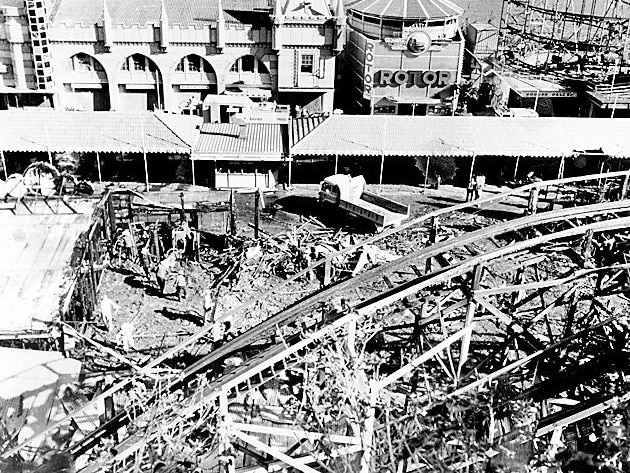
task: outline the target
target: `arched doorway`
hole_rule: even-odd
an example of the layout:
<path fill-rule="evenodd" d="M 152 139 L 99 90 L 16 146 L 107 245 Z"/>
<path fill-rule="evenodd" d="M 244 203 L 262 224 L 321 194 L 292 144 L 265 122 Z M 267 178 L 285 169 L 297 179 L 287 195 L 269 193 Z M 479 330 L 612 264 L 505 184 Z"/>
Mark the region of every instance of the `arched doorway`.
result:
<path fill-rule="evenodd" d="M 271 75 L 264 63 L 253 55 L 245 55 L 237 59 L 232 65 L 226 75 L 226 93 L 232 93 L 246 95 L 253 99 L 268 99 L 271 95 Z"/>
<path fill-rule="evenodd" d="M 120 105 L 120 109 L 124 111 L 135 111 L 163 109 L 163 90 L 161 73 L 155 62 L 148 57 L 142 54 L 133 54 L 125 59 L 121 67 L 119 83 Z"/>
<path fill-rule="evenodd" d="M 66 109 L 92 111 L 106 111 L 110 109 L 110 103 L 107 73 L 100 62 L 94 57 L 85 53 L 78 53 L 69 58 L 65 68 L 64 85 L 65 100 L 64 101 Z"/>
<path fill-rule="evenodd" d="M 217 94 L 217 80 L 215 71 L 209 62 L 201 56 L 195 54 L 191 54 L 184 57 L 176 64 L 172 82 L 173 94 L 175 98 L 174 103 L 181 113 L 194 114 L 201 114 L 201 102 L 208 94 Z"/>

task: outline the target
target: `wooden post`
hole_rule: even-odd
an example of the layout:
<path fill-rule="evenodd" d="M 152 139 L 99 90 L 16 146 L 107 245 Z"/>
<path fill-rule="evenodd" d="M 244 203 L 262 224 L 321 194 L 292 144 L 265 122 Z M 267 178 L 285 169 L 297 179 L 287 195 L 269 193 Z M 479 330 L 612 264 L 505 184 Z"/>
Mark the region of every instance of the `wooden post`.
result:
<path fill-rule="evenodd" d="M 434 217 L 431 221 L 431 225 L 429 233 L 429 243 L 432 245 L 437 242 L 437 236 L 439 228 L 439 217 Z M 431 257 L 428 257 L 426 261 L 425 272 L 427 274 L 431 273 L 432 266 Z"/>
<path fill-rule="evenodd" d="M 366 418 L 364 422 L 364 427 L 361 434 L 361 438 L 363 447 L 363 453 L 360 462 L 360 473 L 369 473 L 373 470 L 372 466 L 373 460 L 373 446 L 375 423 L 376 406 L 378 398 L 378 393 L 375 388 L 371 385 L 369 399 L 370 399 L 369 406 L 366 412 Z"/>
<path fill-rule="evenodd" d="M 620 198 L 621 199 L 625 199 L 627 196 L 628 188 L 629 186 L 630 174 L 626 174 L 622 187 Z M 6 170 L 6 165 L 5 168 Z"/>
<path fill-rule="evenodd" d="M 97 150 L 96 155 L 97 167 L 99 183 L 102 183 L 102 176 L 100 159 L 100 155 L 98 151 Z"/>
<path fill-rule="evenodd" d="M 150 188 L 149 186 L 148 167 L 145 138 L 143 119 L 142 113 L 140 115 L 140 127 L 142 147 L 143 158 L 144 162 L 145 176 L 145 192 L 149 192 Z"/>
<path fill-rule="evenodd" d="M 334 174 L 338 174 L 338 161 L 339 157 L 338 153 L 335 153 L 335 163 Z"/>
<path fill-rule="evenodd" d="M 50 144 L 49 133 L 48 129 L 48 125 L 46 121 L 44 121 L 46 138 L 46 146 L 48 157 L 49 162 L 52 166 L 53 165 L 52 154 L 51 155 Z"/>
<path fill-rule="evenodd" d="M 324 263 L 324 279 L 323 284 L 324 286 L 328 286 L 330 284 L 332 275 L 332 261 L 328 258 L 327 258 Z"/>
<path fill-rule="evenodd" d="M 180 214 L 180 219 L 182 222 L 186 220 L 185 209 L 184 193 L 182 192 L 179 193 L 181 209 Z"/>
<path fill-rule="evenodd" d="M 426 192 L 428 185 L 428 176 L 429 168 L 430 158 L 428 155 L 427 158 L 425 169 L 425 175 L 424 188 L 424 192 Z"/>
<path fill-rule="evenodd" d="M 565 161 L 565 156 L 562 156 L 559 167 L 557 179 L 561 179 L 564 177 Z"/>
<path fill-rule="evenodd" d="M 384 152 L 381 152 L 380 174 L 379 177 L 379 192 L 382 192 L 383 170 L 384 170 L 384 159 L 385 157 Z"/>
<path fill-rule="evenodd" d="M 8 174 L 5 156 L 4 152 L 1 148 L 0 151 L 0 157 L 2 162 L 4 173 L 5 180 L 9 179 L 8 178 Z"/>
<path fill-rule="evenodd" d="M 157 223 L 156 225 L 153 229 L 153 236 L 155 248 L 155 253 L 156 259 L 159 263 L 161 260 L 161 253 L 160 242 L 158 232 Z"/>
<path fill-rule="evenodd" d="M 260 190 L 256 189 L 254 201 L 254 238 L 257 239 L 259 238 L 259 216 L 260 194 Z"/>
<path fill-rule="evenodd" d="M 527 211 L 526 213 L 531 215 L 537 213 L 537 209 L 539 197 L 539 192 L 540 190 L 538 186 L 536 186 L 530 190 Z"/>
<path fill-rule="evenodd" d="M 474 291 L 478 289 L 483 273 L 483 267 L 479 265 L 476 265 L 473 271 L 472 280 L 470 288 L 470 293 L 468 299 L 468 305 L 464 330 L 473 324 L 475 312 L 476 312 L 477 304 L 474 299 Z M 469 332 L 463 337 L 457 371 L 457 381 L 460 378 L 462 369 L 468 358 L 470 343 L 472 332 Z"/>
<path fill-rule="evenodd" d="M 470 182 L 472 179 L 474 172 L 474 167 L 476 159 L 476 153 L 473 153 L 472 158 L 468 182 Z"/>
<path fill-rule="evenodd" d="M 191 152 L 191 156 L 192 178 L 192 186 L 194 187 L 196 186 L 195 167 L 195 160 Z"/>
<path fill-rule="evenodd" d="M 514 171 L 513 179 L 516 180 L 520 157 L 518 156 L 517 155 L 516 160 Z"/>
<path fill-rule="evenodd" d="M 229 231 L 230 229 L 230 235 L 235 236 L 236 234 L 236 220 L 235 209 L 234 194 L 234 190 L 230 188 L 230 195 L 229 202 L 230 214 L 229 219 L 230 217 Z"/>
<path fill-rule="evenodd" d="M 290 189 L 292 182 L 292 157 L 289 157 L 288 164 L 288 186 Z"/>

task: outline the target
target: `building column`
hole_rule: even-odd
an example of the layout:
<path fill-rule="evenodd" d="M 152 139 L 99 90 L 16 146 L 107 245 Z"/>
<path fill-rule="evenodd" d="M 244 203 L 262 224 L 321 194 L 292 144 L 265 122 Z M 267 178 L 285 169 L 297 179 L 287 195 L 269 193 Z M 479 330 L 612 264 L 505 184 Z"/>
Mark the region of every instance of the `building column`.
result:
<path fill-rule="evenodd" d="M 107 85 L 109 93 L 110 105 L 110 111 L 116 111 L 120 109 L 120 102 L 119 85 L 117 80 L 112 80 L 112 78 L 108 76 L 108 81 Z"/>
<path fill-rule="evenodd" d="M 325 92 L 322 97 L 322 111 L 324 112 L 328 112 L 332 113 L 333 112 L 334 102 L 334 90 L 330 90 L 330 91 Z"/>
<path fill-rule="evenodd" d="M 19 89 L 26 89 L 27 85 L 22 48 L 24 41 L 21 25 L 14 19 L 10 18 L 6 23 L 6 27 L 7 39 L 10 44 L 12 65 L 15 79 L 15 86 Z"/>
<path fill-rule="evenodd" d="M 163 93 L 163 107 L 165 111 L 176 112 L 177 103 L 175 103 L 175 95 L 173 91 L 173 86 L 170 78 L 162 76 L 163 80 L 161 84 L 162 89 Z"/>

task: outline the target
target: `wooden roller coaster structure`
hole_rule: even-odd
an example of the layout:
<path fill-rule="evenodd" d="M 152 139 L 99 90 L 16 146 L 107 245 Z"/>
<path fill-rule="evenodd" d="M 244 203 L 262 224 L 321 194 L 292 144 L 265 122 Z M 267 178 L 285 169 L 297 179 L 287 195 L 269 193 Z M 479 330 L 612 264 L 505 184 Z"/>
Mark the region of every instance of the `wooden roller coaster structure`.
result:
<path fill-rule="evenodd" d="M 509 394 L 500 400 L 505 407 L 525 399 L 538 418 L 527 440 L 553 434 L 605 410 L 615 401 L 627 399 L 625 383 L 608 381 L 622 372 L 618 330 L 629 302 L 625 297 L 630 266 L 627 256 L 630 233 L 630 200 L 606 201 L 557 209 L 530 208 L 531 214 L 442 239 L 438 220 L 466 211 L 476 214 L 510 198 L 522 197 L 536 203 L 542 190 L 558 195 L 568 185 L 615 180 L 625 198 L 630 171 L 535 183 L 471 203 L 457 205 L 428 214 L 323 259 L 289 280 L 294 280 L 321 266 L 326 286 L 292 304 L 167 379 L 152 383 L 147 393 L 95 430 L 67 447 L 65 453 L 77 458 L 93 453 L 81 473 L 108 471 L 183 471 L 277 471 L 286 468 L 312 473 L 316 471 L 418 471 L 431 467 L 422 445 L 411 442 L 425 414 L 449 401 L 485 394 L 498 386 L 509 386 Z M 331 269 L 335 257 L 403 232 L 423 232 L 429 241 L 427 246 L 353 277 L 334 280 Z M 151 370 L 185 348 L 206 341 L 210 328 L 204 328 L 181 344 L 137 370 L 136 376 L 122 381 L 33 437 L 3 452 L 3 459 L 16 456 L 106 397 L 127 390 L 135 382 L 150 379 Z M 507 445 L 523 434 L 511 414 L 495 412 L 482 429 L 485 446 Z M 472 467 L 488 459 L 462 450 L 454 438 L 449 445 L 449 469 Z M 283 284 L 221 317 L 258 308 L 259 301 L 280 296 Z M 330 301 L 343 298 L 341 309 Z"/>

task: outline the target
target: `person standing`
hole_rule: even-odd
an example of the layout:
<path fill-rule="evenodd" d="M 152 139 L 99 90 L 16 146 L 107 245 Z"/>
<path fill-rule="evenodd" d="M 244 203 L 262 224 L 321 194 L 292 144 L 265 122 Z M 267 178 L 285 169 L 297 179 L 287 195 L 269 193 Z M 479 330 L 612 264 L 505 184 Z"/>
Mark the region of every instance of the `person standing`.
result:
<path fill-rule="evenodd" d="M 466 202 L 473 200 L 475 187 L 476 177 L 476 175 L 473 175 L 469 181 L 467 187 Z"/>
<path fill-rule="evenodd" d="M 210 324 L 214 324 L 214 308 L 215 304 L 212 295 L 212 291 L 209 287 L 203 292 L 204 300 L 203 308 L 204 312 L 204 326 Z"/>
<path fill-rule="evenodd" d="M 160 295 L 164 296 L 164 291 L 167 279 L 168 279 L 169 272 L 171 265 L 170 256 L 160 262 L 157 268 L 156 275 L 157 282 L 159 291 L 160 291 Z"/>
<path fill-rule="evenodd" d="M 177 298 L 179 302 L 186 298 L 187 294 L 187 281 L 183 270 L 179 270 L 176 277 L 175 282 L 175 289 Z"/>
<path fill-rule="evenodd" d="M 481 198 L 485 184 L 485 176 L 483 175 L 476 175 L 475 177 L 474 190 L 474 199 L 476 200 Z"/>

